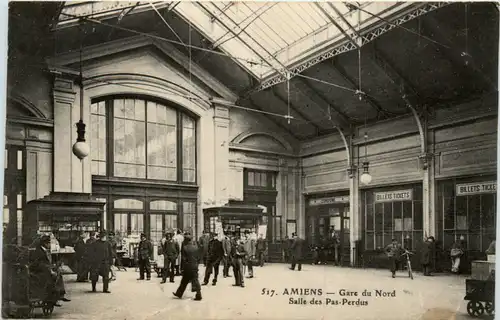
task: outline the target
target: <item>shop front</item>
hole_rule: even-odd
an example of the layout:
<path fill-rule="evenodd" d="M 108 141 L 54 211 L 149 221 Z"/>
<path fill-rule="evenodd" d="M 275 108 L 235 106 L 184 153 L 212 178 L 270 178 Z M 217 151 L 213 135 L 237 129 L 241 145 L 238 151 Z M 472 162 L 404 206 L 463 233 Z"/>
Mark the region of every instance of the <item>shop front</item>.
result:
<path fill-rule="evenodd" d="M 258 233 L 265 225 L 265 215 L 263 212 L 263 208 L 255 205 L 247 205 L 240 203 L 230 202 L 229 204 L 219 207 L 207 208 L 203 210 L 204 218 L 204 231 L 219 233 L 221 231 L 232 234 L 238 239 L 242 237 L 246 231 Z"/>
<path fill-rule="evenodd" d="M 361 253 L 362 263 L 364 267 L 378 267 L 383 268 L 388 267 L 388 260 L 383 249 L 395 239 L 402 244 L 408 249 L 417 253 L 412 257 L 417 262 L 418 254 L 422 244 L 424 236 L 430 236 L 423 233 L 423 213 L 422 198 L 423 196 L 422 187 L 419 183 L 414 185 L 404 185 L 370 189 L 361 191 L 361 206 L 363 230 L 362 237 L 362 242 L 364 245 L 364 249 Z M 418 263 L 413 263 L 416 269 L 420 267 Z"/>
<path fill-rule="evenodd" d="M 438 182 L 436 207 L 437 240 L 441 243 L 442 257 L 438 267 L 443 270 L 450 270 L 449 255 L 452 244 L 457 240 L 461 241 L 465 248 L 465 254 L 461 268 L 462 272 L 469 272 L 471 260 L 486 260 L 485 251 L 495 236 L 496 217 L 497 185 L 496 176 L 483 176 L 454 178 Z"/>
<path fill-rule="evenodd" d="M 349 223 L 349 196 L 347 192 L 324 195 L 317 195 L 309 197 L 306 202 L 306 219 L 307 223 L 306 234 L 307 243 L 312 247 L 318 247 L 329 248 L 323 254 L 328 262 L 336 262 L 342 265 L 349 265 L 350 257 L 350 242 L 349 238 L 350 234 Z"/>

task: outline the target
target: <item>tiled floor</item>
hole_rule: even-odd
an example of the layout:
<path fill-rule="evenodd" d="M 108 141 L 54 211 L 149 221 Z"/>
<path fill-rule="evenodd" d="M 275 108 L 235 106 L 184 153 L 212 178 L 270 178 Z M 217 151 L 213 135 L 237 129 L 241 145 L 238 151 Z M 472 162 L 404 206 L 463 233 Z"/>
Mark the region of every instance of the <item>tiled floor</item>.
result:
<path fill-rule="evenodd" d="M 199 302 L 192 300 L 193 295 L 188 288 L 184 298 L 180 300 L 173 297 L 172 293 L 176 288 L 180 279 L 176 278 L 176 283 L 159 284 L 160 280 L 155 277 L 150 281 L 136 281 L 137 275 L 133 269 L 118 273 L 118 280 L 111 283 L 111 294 L 89 293 L 90 284 L 75 283 L 73 274 L 67 277 L 67 290 L 72 301 L 55 310 L 52 318 L 67 319 L 115 319 L 124 320 L 207 319 L 389 319 L 430 319 L 434 320 L 457 319 L 469 319 L 466 309 L 466 303 L 463 299 L 465 288 L 465 277 L 448 275 L 439 275 L 427 278 L 418 273 L 412 281 L 403 272 L 393 279 L 387 270 L 341 268 L 330 266 L 317 266 L 305 265 L 301 272 L 288 270 L 288 265 L 280 264 L 270 264 L 260 268 L 255 268 L 255 278 L 246 280 L 246 288 L 232 287 L 233 278 L 220 278 L 216 287 L 210 285 L 202 288 L 203 300 Z M 358 295 L 340 296 L 340 290 L 354 292 Z M 376 289 L 387 293 L 388 297 L 376 297 Z M 302 289 L 302 294 L 293 292 L 293 288 Z M 290 299 L 305 304 L 290 304 Z M 365 289 L 372 296 L 362 296 Z M 200 278 L 205 269 L 200 266 Z M 311 304 L 312 299 L 321 304 Z"/>

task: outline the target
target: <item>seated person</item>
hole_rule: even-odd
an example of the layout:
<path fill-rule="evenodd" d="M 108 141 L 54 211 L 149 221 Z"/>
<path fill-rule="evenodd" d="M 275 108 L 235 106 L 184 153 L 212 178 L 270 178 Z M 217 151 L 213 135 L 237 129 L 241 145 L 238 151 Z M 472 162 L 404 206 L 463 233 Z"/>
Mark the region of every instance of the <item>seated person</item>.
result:
<path fill-rule="evenodd" d="M 54 303 L 57 306 L 61 306 L 57 303 L 59 300 L 66 301 L 71 301 L 64 297 L 65 293 L 64 282 L 61 274 L 57 268 L 52 267 L 52 261 L 50 249 L 51 240 L 50 236 L 44 235 L 40 237 L 39 241 L 36 241 L 34 246 L 30 248 L 29 261 L 30 280 L 31 284 L 30 289 L 32 296 L 39 298 L 45 301 Z"/>
<path fill-rule="evenodd" d="M 495 255 L 496 247 L 496 242 L 495 238 L 492 238 L 492 240 L 489 246 L 485 252 L 486 254 L 491 255 Z"/>

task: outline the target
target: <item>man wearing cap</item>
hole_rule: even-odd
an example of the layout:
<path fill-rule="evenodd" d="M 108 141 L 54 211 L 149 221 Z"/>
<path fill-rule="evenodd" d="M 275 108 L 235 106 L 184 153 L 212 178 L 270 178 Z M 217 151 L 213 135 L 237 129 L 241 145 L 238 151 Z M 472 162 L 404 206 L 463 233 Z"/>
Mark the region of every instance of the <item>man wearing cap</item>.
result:
<path fill-rule="evenodd" d="M 153 246 L 151 242 L 147 239 L 145 234 L 141 232 L 141 240 L 138 246 L 138 260 L 140 276 L 138 280 L 144 280 L 144 274 L 146 272 L 147 280 L 151 280 L 151 267 L 150 260 L 153 259 Z"/>
<path fill-rule="evenodd" d="M 244 242 L 245 250 L 247 254 L 245 261 L 248 269 L 248 278 L 252 278 L 254 277 L 253 268 L 253 261 L 255 260 L 256 250 L 256 242 L 250 234 L 250 230 L 246 230 L 245 233 L 245 238 Z"/>
<path fill-rule="evenodd" d="M 113 252 L 112 246 L 108 240 L 107 242 L 107 235 L 104 231 L 99 234 L 99 240 L 95 241 L 91 246 L 91 250 L 90 251 L 92 259 L 91 266 L 91 270 L 92 292 L 96 292 L 96 286 L 99 276 L 101 276 L 103 281 L 103 293 L 110 293 L 109 288 L 109 280 L 110 268 L 113 262 Z"/>
<path fill-rule="evenodd" d="M 164 238 L 161 243 L 161 251 L 163 255 L 164 263 L 164 267 L 162 273 L 162 279 L 161 284 L 166 283 L 167 275 L 168 273 L 170 282 L 173 283 L 175 274 L 175 264 L 180 251 L 180 247 L 178 243 L 173 239 L 173 233 L 166 233 Z"/>
<path fill-rule="evenodd" d="M 223 276 L 224 278 L 229 277 L 229 270 L 231 263 L 232 265 L 231 258 L 231 250 L 232 242 L 229 236 L 229 231 L 226 231 L 225 234 L 224 238 L 222 239 L 223 253 L 224 254 L 223 259 Z"/>
<path fill-rule="evenodd" d="M 208 247 L 210 239 L 209 233 L 205 230 L 204 229 L 202 236 L 199 238 L 198 245 L 199 246 L 202 253 L 202 257 L 204 266 L 206 267 L 207 265 L 208 251 Z"/>
<path fill-rule="evenodd" d="M 184 236 L 184 241 L 181 250 L 181 254 L 183 271 L 182 276 L 181 282 L 176 292 L 173 292 L 173 295 L 181 299 L 183 295 L 188 284 L 191 283 L 191 291 L 196 293 L 194 300 L 198 301 L 202 300 L 201 292 L 201 288 L 198 277 L 199 250 L 196 244 L 189 233 Z"/>
<path fill-rule="evenodd" d="M 232 246 L 232 252 L 231 256 L 233 257 L 233 272 L 235 280 L 235 284 L 232 286 L 237 286 L 244 287 L 244 260 L 247 255 L 244 244 L 244 240 L 240 240 Z"/>
<path fill-rule="evenodd" d="M 37 243 L 29 249 L 29 257 L 30 285 L 30 294 L 36 297 L 36 296 L 43 297 L 43 300 L 50 302 L 57 306 L 61 306 L 57 303 L 59 300 L 66 301 L 71 301 L 63 296 L 66 294 L 63 279 L 61 274 L 53 269 L 50 248 L 51 240 L 49 235 L 42 235 Z"/>
<path fill-rule="evenodd" d="M 184 242 L 184 237 L 181 230 L 179 229 L 178 229 L 175 236 L 173 237 L 174 241 L 178 244 L 179 248 L 181 248 Z M 182 250 L 180 250 L 180 252 L 175 263 L 175 276 L 179 276 L 181 275 L 180 271 Z"/>
<path fill-rule="evenodd" d="M 390 261 L 390 270 L 392 274 L 392 277 L 395 278 L 396 274 L 397 269 L 398 270 L 401 263 L 401 256 L 404 251 L 404 249 L 400 243 L 399 244 L 396 238 L 392 239 L 392 243 L 388 245 L 385 249 L 385 250 Z"/>
<path fill-rule="evenodd" d="M 82 232 L 79 237 L 74 246 L 75 254 L 75 258 L 77 265 L 77 282 L 86 282 L 88 279 L 88 269 L 85 253 L 86 249 L 86 245 L 85 240 L 86 236 L 85 232 Z"/>
<path fill-rule="evenodd" d="M 214 271 L 214 277 L 212 283 L 213 286 L 215 286 L 217 282 L 217 278 L 219 273 L 220 262 L 221 262 L 224 255 L 224 251 L 222 243 L 217 237 L 217 233 L 211 233 L 212 238 L 209 243 L 208 248 L 207 266 L 205 270 L 205 274 L 204 278 L 203 285 L 207 285 L 209 281 L 210 276 Z"/>

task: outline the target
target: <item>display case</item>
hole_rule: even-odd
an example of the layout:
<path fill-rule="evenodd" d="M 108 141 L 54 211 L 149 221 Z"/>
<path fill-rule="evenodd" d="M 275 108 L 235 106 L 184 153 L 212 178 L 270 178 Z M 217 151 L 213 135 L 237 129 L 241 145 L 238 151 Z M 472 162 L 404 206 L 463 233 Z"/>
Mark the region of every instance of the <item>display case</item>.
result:
<path fill-rule="evenodd" d="M 102 223 L 104 208 L 105 203 L 94 199 L 90 194 L 54 192 L 46 197 L 28 202 L 23 217 L 23 245 L 30 245 L 36 237 L 38 231 L 49 233 L 53 233 L 57 240 L 61 251 L 70 251 L 81 232 L 98 232 Z"/>
<path fill-rule="evenodd" d="M 243 232 L 247 230 L 256 232 L 264 220 L 263 209 L 255 205 L 249 205 L 234 203 L 230 203 L 224 206 L 218 207 L 207 208 L 203 210 L 204 218 L 204 230 L 211 232 L 216 232 L 216 222 L 222 222 L 223 230 L 228 230 L 234 233 L 238 239 Z"/>

